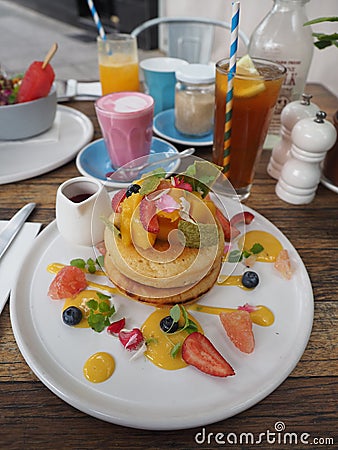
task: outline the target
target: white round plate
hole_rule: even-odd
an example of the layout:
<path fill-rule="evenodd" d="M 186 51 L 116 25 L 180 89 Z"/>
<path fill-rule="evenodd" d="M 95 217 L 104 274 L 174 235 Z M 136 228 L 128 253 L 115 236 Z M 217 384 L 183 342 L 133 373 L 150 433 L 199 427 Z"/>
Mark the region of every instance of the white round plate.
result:
<path fill-rule="evenodd" d="M 217 316 L 191 311 L 192 315 L 200 322 L 206 335 L 234 368 L 236 375 L 228 378 L 218 378 L 207 375 L 190 366 L 177 371 L 162 370 L 142 356 L 130 362 L 131 354 L 122 347 L 118 340 L 104 331 L 98 334 L 90 329 L 79 329 L 63 325 L 61 318 L 63 301 L 51 300 L 46 294 L 54 276 L 46 271 L 48 264 L 55 262 L 69 264 L 71 259 L 94 257 L 93 248 L 78 247 L 67 244 L 59 234 L 54 221 L 36 238 L 34 245 L 22 263 L 11 295 L 10 312 L 13 331 L 20 350 L 28 364 L 40 380 L 55 394 L 74 407 L 97 418 L 117 424 L 136 428 L 156 430 L 171 430 L 204 426 L 228 418 L 249 408 L 267 396 L 283 382 L 294 368 L 304 352 L 310 335 L 313 318 L 313 297 L 311 284 L 302 260 L 290 242 L 272 223 L 254 211 L 248 210 L 255 214 L 255 220 L 246 228 L 268 231 L 278 238 L 293 260 L 296 268 L 292 280 L 286 281 L 275 271 L 272 264 L 256 263 L 254 270 L 260 274 L 260 284 L 252 291 L 245 291 L 235 287 L 216 286 L 198 302 L 202 304 L 229 307 L 236 307 L 245 303 L 267 305 L 275 314 L 275 323 L 269 327 L 253 326 L 256 345 L 252 355 L 244 355 L 229 342 Z M 86 380 L 83 374 L 84 362 L 97 351 L 105 351 L 113 355 L 116 361 L 116 369 L 111 378 L 104 382 L 95 384 Z M 119 312 L 117 318 L 126 317 L 128 329 L 140 326 L 155 308 L 115 295 L 113 302 Z M 91 275 L 98 283 L 109 284 L 108 279 Z"/>
<path fill-rule="evenodd" d="M 170 109 L 161 112 L 154 117 L 153 127 L 153 131 L 158 135 L 163 138 L 182 145 L 195 146 L 209 146 L 213 144 L 213 132 L 201 137 L 189 137 L 181 133 L 176 129 L 175 124 L 175 113 L 174 109 Z"/>
<path fill-rule="evenodd" d="M 101 138 L 89 144 L 78 153 L 76 160 L 76 164 L 79 171 L 82 175 L 91 177 L 97 179 L 105 185 L 115 188 L 123 188 L 129 185 L 130 181 L 126 182 L 110 180 L 107 179 L 107 173 L 114 173 L 107 151 L 104 140 Z M 149 162 L 155 162 L 158 155 L 166 155 L 165 157 L 171 156 L 178 152 L 176 148 L 165 140 L 154 137 L 152 139 Z M 180 164 L 180 160 L 158 164 L 165 170 L 167 174 L 174 172 Z M 154 165 L 151 169 L 155 169 L 158 165 Z M 140 175 L 142 175 L 143 171 L 140 171 Z"/>
<path fill-rule="evenodd" d="M 333 183 L 326 179 L 326 177 L 322 176 L 320 181 L 326 188 L 336 193 L 338 193 L 338 187 L 333 184 Z"/>
<path fill-rule="evenodd" d="M 58 105 L 57 112 L 60 121 L 58 137 L 48 143 L 48 140 L 44 141 L 43 135 L 30 140 L 18 141 L 9 141 L 7 145 L 1 140 L 1 150 L 0 155 L 1 159 L 0 170 L 0 184 L 4 184 L 24 180 L 46 173 L 59 167 L 65 164 L 73 159 L 81 148 L 85 145 L 92 139 L 94 130 L 93 125 L 89 118 L 81 112 L 69 107 Z"/>

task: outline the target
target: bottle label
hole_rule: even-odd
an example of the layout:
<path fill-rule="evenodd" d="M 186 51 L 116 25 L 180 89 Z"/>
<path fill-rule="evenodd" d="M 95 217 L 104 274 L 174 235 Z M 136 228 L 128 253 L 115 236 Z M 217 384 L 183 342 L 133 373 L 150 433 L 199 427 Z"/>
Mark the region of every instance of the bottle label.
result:
<path fill-rule="evenodd" d="M 280 124 L 281 113 L 284 107 L 289 103 L 299 98 L 303 91 L 305 83 L 305 79 L 301 76 L 302 72 L 302 62 L 299 60 L 281 60 L 276 62 L 286 67 L 287 71 L 285 79 L 281 89 L 280 94 L 275 107 L 274 113 L 271 120 L 269 128 L 269 134 L 278 135 L 280 131 Z"/>

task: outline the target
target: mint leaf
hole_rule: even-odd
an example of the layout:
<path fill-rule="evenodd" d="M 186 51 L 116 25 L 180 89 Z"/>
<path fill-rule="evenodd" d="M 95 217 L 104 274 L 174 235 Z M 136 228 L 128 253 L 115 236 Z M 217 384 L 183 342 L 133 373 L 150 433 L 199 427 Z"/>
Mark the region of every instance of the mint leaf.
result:
<path fill-rule="evenodd" d="M 105 256 L 102 255 L 98 256 L 96 260 L 96 264 L 102 269 L 104 268 L 104 257 Z"/>
<path fill-rule="evenodd" d="M 234 250 L 230 252 L 227 259 L 227 262 L 235 263 L 236 262 L 240 262 L 242 260 L 243 256 L 242 252 L 239 250 Z"/>
<path fill-rule="evenodd" d="M 261 253 L 264 249 L 264 248 L 261 244 L 257 243 L 255 243 L 250 250 L 250 251 L 252 254 L 256 254 Z"/>
<path fill-rule="evenodd" d="M 179 305 L 174 305 L 170 310 L 170 315 L 174 322 L 178 322 L 180 318 L 181 314 L 181 310 Z"/>
<path fill-rule="evenodd" d="M 186 325 L 183 329 L 189 334 L 193 333 L 197 331 L 198 331 L 198 327 L 197 327 L 196 323 L 189 319 L 188 318 L 187 327 Z"/>
<path fill-rule="evenodd" d="M 102 300 L 107 300 L 111 298 L 111 297 L 102 293 L 97 291 L 96 293 L 99 299 Z"/>
<path fill-rule="evenodd" d="M 73 259 L 70 261 L 70 265 L 76 267 L 77 267 L 81 269 L 85 269 L 85 266 L 86 264 L 84 260 L 80 258 L 75 258 L 77 259 Z"/>
<path fill-rule="evenodd" d="M 177 343 L 172 349 L 170 353 L 171 357 L 174 358 L 177 356 L 179 351 L 181 347 L 181 343 Z"/>
<path fill-rule="evenodd" d="M 90 300 L 86 302 L 86 307 L 87 305 L 90 309 L 94 311 L 97 310 L 98 306 L 98 302 L 96 300 L 92 299 L 91 299 Z"/>

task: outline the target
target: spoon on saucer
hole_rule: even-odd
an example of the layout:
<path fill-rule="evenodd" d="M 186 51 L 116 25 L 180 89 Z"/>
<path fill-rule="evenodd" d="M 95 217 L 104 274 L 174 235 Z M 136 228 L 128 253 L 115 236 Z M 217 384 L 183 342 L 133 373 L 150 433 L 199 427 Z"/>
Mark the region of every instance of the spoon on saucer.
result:
<path fill-rule="evenodd" d="M 189 148 L 179 153 L 174 154 L 165 158 L 160 158 L 153 161 L 149 163 L 148 160 L 141 164 L 136 166 L 132 166 L 133 162 L 127 164 L 118 169 L 116 172 L 110 172 L 106 174 L 106 179 L 115 181 L 119 180 L 127 181 L 132 179 L 136 177 L 137 175 L 142 169 L 149 168 L 156 165 L 156 166 L 162 163 L 166 163 L 177 160 L 180 160 L 190 156 L 195 152 L 195 148 Z"/>

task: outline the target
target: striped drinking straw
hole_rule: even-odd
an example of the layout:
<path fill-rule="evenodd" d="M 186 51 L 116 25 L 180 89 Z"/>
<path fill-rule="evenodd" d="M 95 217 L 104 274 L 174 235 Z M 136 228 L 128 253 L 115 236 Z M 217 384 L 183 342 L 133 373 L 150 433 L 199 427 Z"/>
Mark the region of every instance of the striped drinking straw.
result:
<path fill-rule="evenodd" d="M 100 19 L 96 9 L 92 0 L 87 0 L 88 5 L 94 21 L 97 28 L 99 34 L 102 40 L 106 40 L 106 35 Z"/>
<path fill-rule="evenodd" d="M 236 70 L 236 62 L 238 43 L 239 12 L 240 10 L 240 2 L 232 2 L 231 38 L 230 53 L 230 58 L 228 72 L 228 78 L 226 100 L 225 128 L 224 137 L 223 169 L 224 175 L 229 171 L 230 165 L 231 137 L 232 114 L 233 94 L 233 78 L 235 74 Z"/>

